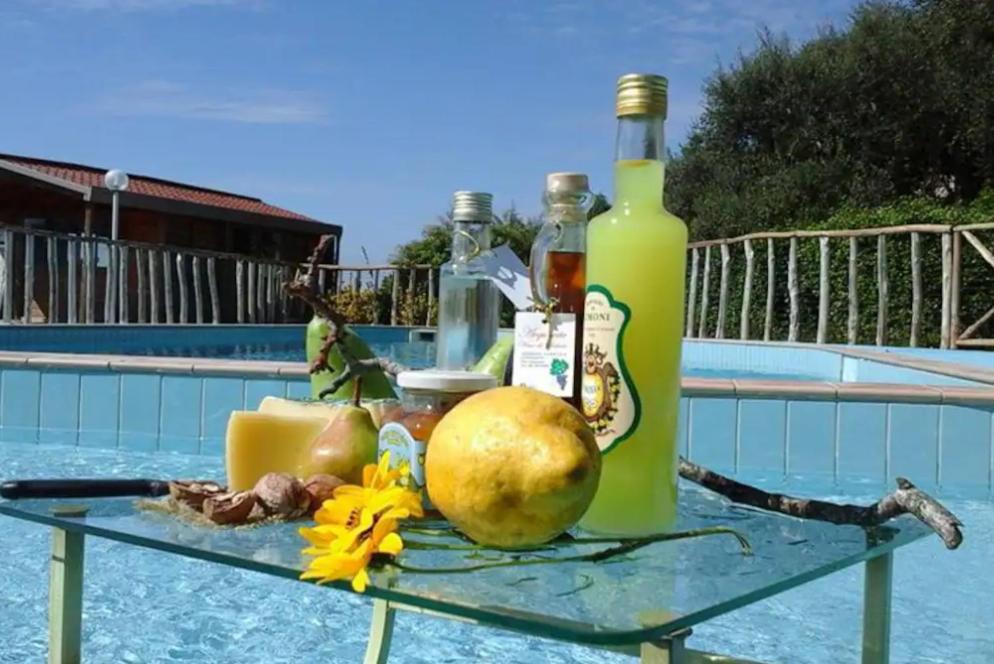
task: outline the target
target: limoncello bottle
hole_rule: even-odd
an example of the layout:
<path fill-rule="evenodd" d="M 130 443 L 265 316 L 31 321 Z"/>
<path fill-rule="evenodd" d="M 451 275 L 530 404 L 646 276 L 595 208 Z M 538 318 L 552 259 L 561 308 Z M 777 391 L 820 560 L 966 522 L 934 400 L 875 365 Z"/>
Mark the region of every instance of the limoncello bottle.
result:
<path fill-rule="evenodd" d="M 596 532 L 624 535 L 642 535 L 671 529 L 676 515 L 678 455 L 676 437 L 680 391 L 680 355 L 684 310 L 686 224 L 663 208 L 664 154 L 664 122 L 667 105 L 667 80 L 661 76 L 632 74 L 619 78 L 616 107 L 618 122 L 615 170 L 615 195 L 611 209 L 593 219 L 588 226 L 582 393 L 583 413 L 594 430 L 605 458 L 598 491 L 580 526 Z"/>

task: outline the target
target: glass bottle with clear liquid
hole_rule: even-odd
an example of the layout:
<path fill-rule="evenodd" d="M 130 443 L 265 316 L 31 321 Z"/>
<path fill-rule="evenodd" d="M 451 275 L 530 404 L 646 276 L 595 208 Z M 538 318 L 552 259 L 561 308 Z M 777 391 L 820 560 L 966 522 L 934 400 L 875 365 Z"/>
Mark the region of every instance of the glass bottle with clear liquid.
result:
<path fill-rule="evenodd" d="M 490 193 L 461 191 L 454 194 L 452 259 L 440 268 L 438 307 L 438 329 L 436 339 L 436 364 L 440 369 L 457 370 L 470 369 L 496 341 L 500 308 L 500 292 L 484 270 L 483 259 L 491 253 L 492 197 Z"/>
<path fill-rule="evenodd" d="M 616 105 L 618 120 L 614 199 L 611 209 L 592 219 L 587 229 L 587 282 L 584 315 L 584 373 L 582 385 L 583 413 L 594 430 L 604 457 L 598 491 L 580 526 L 593 531 L 622 535 L 642 535 L 671 529 L 676 516 L 678 456 L 676 441 L 680 392 L 680 356 L 684 315 L 684 290 L 687 231 L 685 224 L 663 208 L 664 154 L 663 128 L 667 101 L 667 79 L 652 75 L 629 75 L 619 78 Z"/>

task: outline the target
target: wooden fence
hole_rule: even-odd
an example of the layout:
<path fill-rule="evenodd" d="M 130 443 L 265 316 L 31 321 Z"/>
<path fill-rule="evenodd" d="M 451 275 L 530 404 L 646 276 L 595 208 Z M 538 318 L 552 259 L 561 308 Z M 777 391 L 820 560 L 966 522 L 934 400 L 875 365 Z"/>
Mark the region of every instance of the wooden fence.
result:
<path fill-rule="evenodd" d="M 687 337 L 807 341 L 818 343 L 874 343 L 878 345 L 921 345 L 925 306 L 938 311 L 938 347 L 994 347 L 994 339 L 976 336 L 994 316 L 994 255 L 980 235 L 994 229 L 994 222 L 957 226 L 925 224 L 850 230 L 760 232 L 733 238 L 693 242 L 688 247 L 688 274 L 685 333 Z M 874 338 L 859 338 L 861 307 L 867 304 L 860 301 L 860 256 L 866 249 L 874 253 L 875 302 L 871 303 L 876 315 Z M 969 262 L 969 291 L 973 301 L 987 293 L 986 310 L 964 327 L 963 314 L 964 272 Z M 848 252 L 845 292 L 832 294 L 830 283 L 832 252 Z M 939 293 L 939 303 L 929 303 L 923 293 L 926 258 L 938 261 L 941 282 L 928 290 Z M 845 304 L 846 336 L 832 339 L 829 333 L 832 303 Z M 888 335 L 893 310 L 909 307 L 907 334 L 897 338 Z M 895 271 L 911 278 L 908 301 L 892 302 L 891 293 Z M 804 245 L 817 245 L 817 269 L 803 274 L 797 256 Z M 888 246 L 900 240 L 910 242 L 906 267 L 888 259 Z M 802 306 L 801 283 L 817 286 L 817 306 L 805 311 Z M 755 282 L 757 249 L 765 254 L 765 284 Z M 729 308 L 733 299 L 737 305 L 738 331 L 728 329 Z M 803 316 L 814 316 L 813 334 L 803 339 L 801 321 Z M 938 237 L 931 243 L 939 256 L 926 256 L 922 239 Z M 786 303 L 786 325 L 776 325 L 776 319 Z M 754 288 L 765 286 L 765 299 L 754 298 Z M 977 255 L 966 257 L 964 241 Z M 753 329 L 753 320 L 762 319 L 762 329 Z M 786 270 L 782 270 L 782 254 L 786 252 Z"/>
<path fill-rule="evenodd" d="M 113 242 L 103 237 L 70 235 L 0 225 L 0 321 L 5 324 L 84 324 L 107 323 L 132 324 L 262 324 L 300 322 L 311 317 L 305 305 L 285 295 L 282 284 L 299 275 L 307 266 L 234 254 L 125 241 Z M 387 301 L 365 322 L 385 324 L 430 324 L 434 305 L 434 284 L 437 274 L 426 266 L 356 266 L 319 265 L 319 286 L 331 295 L 346 298 L 349 292 L 374 292 L 374 298 Z M 418 321 L 408 321 L 415 307 L 406 305 L 418 301 L 424 310 Z"/>

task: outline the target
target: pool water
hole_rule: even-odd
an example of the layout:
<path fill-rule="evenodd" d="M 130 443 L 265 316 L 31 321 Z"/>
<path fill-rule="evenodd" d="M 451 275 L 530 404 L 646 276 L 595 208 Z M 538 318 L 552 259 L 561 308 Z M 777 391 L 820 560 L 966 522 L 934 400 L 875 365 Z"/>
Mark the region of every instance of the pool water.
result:
<path fill-rule="evenodd" d="M 87 663 L 204 662 L 361 662 L 367 636 L 371 602 L 358 596 L 89 537 L 87 541 L 84 613 L 84 656 Z M 994 621 L 985 607 L 994 593 L 994 576 L 989 574 L 989 552 L 994 544 L 994 506 L 985 500 L 950 499 L 946 502 L 967 526 L 965 544 L 956 552 L 946 551 L 936 537 L 913 544 L 896 552 L 891 659 L 895 662 L 983 664 L 994 660 Z M 818 664 L 858 661 L 863 572 L 857 566 L 697 627 L 691 646 L 771 662 Z M 592 649 L 446 621 L 400 613 L 395 633 L 391 662 L 435 664 L 448 661 L 630 663 L 633 659 Z M 49 529 L 35 524 L 0 516 L 0 554 L 6 562 L 0 580 L 0 663 L 43 661 L 47 646 L 46 602 Z M 171 477 L 223 478 L 223 459 L 216 457 L 33 445 L 0 444 L 0 478 L 57 477 Z M 889 488 L 875 484 L 834 485 L 817 478 L 798 478 L 787 484 L 757 476 L 745 478 L 771 488 L 858 502 L 872 502 Z"/>

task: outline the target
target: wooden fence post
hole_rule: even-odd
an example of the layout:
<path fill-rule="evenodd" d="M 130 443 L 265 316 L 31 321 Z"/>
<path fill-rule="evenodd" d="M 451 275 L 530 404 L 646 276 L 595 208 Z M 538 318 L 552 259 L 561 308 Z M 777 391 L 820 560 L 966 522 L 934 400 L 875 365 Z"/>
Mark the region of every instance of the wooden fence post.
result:
<path fill-rule="evenodd" d="M 716 340 L 725 338 L 726 305 L 728 285 L 730 254 L 728 246 L 725 242 L 720 245 L 721 267 L 719 289 L 719 297 L 717 321 L 715 336 Z"/>
<path fill-rule="evenodd" d="M 706 323 L 709 301 L 710 267 L 711 262 L 710 258 L 711 250 L 711 245 L 705 246 L 701 294 L 700 318 L 698 328 L 698 338 L 704 338 L 706 335 Z"/>
<path fill-rule="evenodd" d="M 400 291 L 400 268 L 394 270 L 391 299 L 391 313 L 390 324 L 393 326 L 397 325 L 398 319 L 398 303 Z"/>
<path fill-rule="evenodd" d="M 764 328 L 764 341 L 770 341 L 772 330 L 772 323 L 775 289 L 775 265 L 774 242 L 772 238 L 767 238 L 767 286 L 765 307 Z"/>
<path fill-rule="evenodd" d="M 912 284 L 911 323 L 911 328 L 909 338 L 909 345 L 915 348 L 918 344 L 918 340 L 921 312 L 921 292 L 922 288 L 921 275 L 920 238 L 918 233 L 912 231 L 910 244 Z"/>
<path fill-rule="evenodd" d="M 66 318 L 68 324 L 76 324 L 78 315 L 77 302 L 78 284 L 77 277 L 79 245 L 77 240 L 73 238 L 67 241 L 67 278 L 66 282 L 67 304 Z"/>
<path fill-rule="evenodd" d="M 248 320 L 252 325 L 257 322 L 256 286 L 257 274 L 257 266 L 254 261 L 249 260 L 246 267 L 247 271 L 247 299 L 246 303 Z"/>
<path fill-rule="evenodd" d="M 432 316 L 432 310 L 434 303 L 434 267 L 429 267 L 427 271 L 428 273 L 428 279 L 427 286 L 428 290 L 427 297 L 427 307 L 425 319 L 425 326 L 431 326 Z"/>
<path fill-rule="evenodd" d="M 887 274 L 886 235 L 880 234 L 877 239 L 877 270 L 878 292 L 878 309 L 876 339 L 876 346 L 882 346 L 887 344 L 888 306 L 889 291 Z"/>
<path fill-rule="evenodd" d="M 32 314 L 34 295 L 34 275 L 35 237 L 33 234 L 24 234 L 25 243 L 24 262 L 24 291 L 23 293 L 24 305 L 22 317 L 22 323 L 27 324 L 32 323 Z"/>
<path fill-rule="evenodd" d="M 146 286 L 146 257 L 147 253 L 145 249 L 136 248 L 135 253 L 136 270 L 137 306 L 137 322 L 145 325 L 148 321 L 147 297 Z"/>
<path fill-rule="evenodd" d="M 46 321 L 49 323 L 57 323 L 59 319 L 59 268 L 57 238 L 54 236 L 48 236 L 46 244 L 48 294 L 47 313 Z"/>
<path fill-rule="evenodd" d="M 148 253 L 149 294 L 150 306 L 150 317 L 149 322 L 157 325 L 160 319 L 158 288 L 157 282 L 159 273 L 156 263 L 157 251 L 150 249 Z"/>
<path fill-rule="evenodd" d="M 685 336 L 691 339 L 694 335 L 695 329 L 695 310 L 697 294 L 697 278 L 699 267 L 699 251 L 696 247 L 691 249 L 691 268 L 690 273 L 687 304 L 686 305 L 687 316 L 685 324 Z"/>
<path fill-rule="evenodd" d="M 193 255 L 191 261 L 194 294 L 195 314 L 194 320 L 198 325 L 203 324 L 203 297 L 200 259 L 200 255 Z"/>
<path fill-rule="evenodd" d="M 956 348 L 962 327 L 960 317 L 961 284 L 962 274 L 962 233 L 957 231 L 952 234 L 951 280 L 950 297 L 950 315 L 949 348 Z"/>
<path fill-rule="evenodd" d="M 14 295 L 14 265 L 16 257 L 16 253 L 14 245 L 14 233 L 8 228 L 3 230 L 4 236 L 4 273 L 3 316 L 4 322 L 8 324 L 12 321 L 14 309 L 13 305 Z"/>
<path fill-rule="evenodd" d="M 164 297 L 165 320 L 167 324 L 174 324 L 174 319 L 173 295 L 172 282 L 172 263 L 170 259 L 171 255 L 169 251 L 162 251 L 162 257 L 163 275 Z"/>
<path fill-rule="evenodd" d="M 849 242 L 848 285 L 848 309 L 847 332 L 847 344 L 856 345 L 858 338 L 859 299 L 858 286 L 858 240 L 857 236 L 850 236 Z"/>
<path fill-rule="evenodd" d="M 754 268 L 754 248 L 750 239 L 745 239 L 743 245 L 746 261 L 740 319 L 740 334 L 739 336 L 741 340 L 748 340 L 750 332 L 750 314 L 751 296 Z"/>
<path fill-rule="evenodd" d="M 789 322 L 788 341 L 793 342 L 797 342 L 799 335 L 799 289 L 797 269 L 797 237 L 791 237 L 789 246 L 788 267 Z"/>
<path fill-rule="evenodd" d="M 245 285 L 245 260 L 237 260 L 235 265 L 236 297 L 236 320 L 238 324 L 245 324 L 245 304 L 246 300 Z"/>
<path fill-rule="evenodd" d="M 955 339 L 952 338 L 951 325 L 952 318 L 951 313 L 952 267 L 952 237 L 957 231 L 953 230 L 941 234 L 941 247 L 942 285 L 940 341 L 940 349 L 955 348 Z"/>
<path fill-rule="evenodd" d="M 816 343 L 825 345 L 827 338 L 827 331 L 830 297 L 829 274 L 830 256 L 829 237 L 819 237 L 819 305 L 817 326 Z"/>
<path fill-rule="evenodd" d="M 122 324 L 129 324 L 129 291 L 128 287 L 129 265 L 129 248 L 125 245 L 117 246 L 118 262 L 118 276 L 119 274 L 117 293 L 119 309 L 118 314 L 118 322 Z"/>
<path fill-rule="evenodd" d="M 212 256 L 207 258 L 208 287 L 211 305 L 211 322 L 215 325 L 220 324 L 221 320 L 221 314 L 218 287 L 216 273 L 216 258 Z"/>
<path fill-rule="evenodd" d="M 179 309 L 178 320 L 180 324 L 187 324 L 189 321 L 188 306 L 188 289 L 186 277 L 185 256 L 183 253 L 178 251 L 175 258 L 178 288 L 179 292 Z"/>

